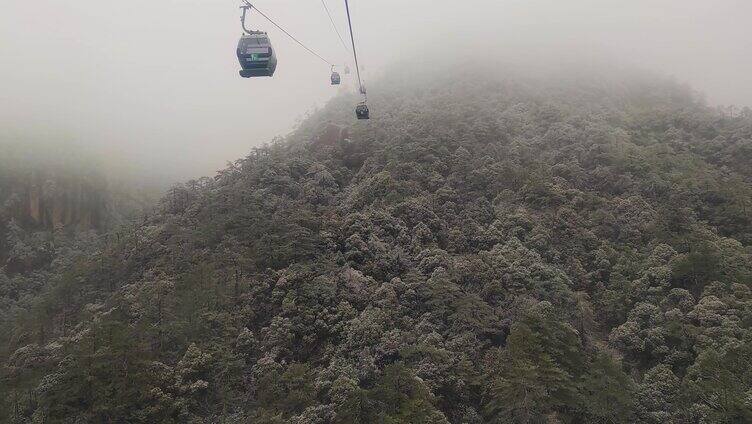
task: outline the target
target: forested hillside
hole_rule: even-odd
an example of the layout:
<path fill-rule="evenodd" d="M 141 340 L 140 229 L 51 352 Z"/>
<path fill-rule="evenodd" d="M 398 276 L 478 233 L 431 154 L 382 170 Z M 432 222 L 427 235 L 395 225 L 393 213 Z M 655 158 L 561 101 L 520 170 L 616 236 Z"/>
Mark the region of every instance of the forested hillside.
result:
<path fill-rule="evenodd" d="M 394 72 L 371 88 L 372 121 L 355 122 L 352 97 L 338 97 L 303 122 L 291 135 L 258 149 L 214 176 L 175 186 L 148 217 L 98 238 L 51 274 L 43 292 L 2 311 L 0 422 L 220 423 L 739 423 L 752 422 L 752 113 L 721 113 L 704 105 L 688 88 L 653 76 L 633 73 L 575 77 L 513 76 L 500 71 L 472 72 L 463 69 L 416 77 Z M 0 274 L 1 295 L 12 298 L 17 282 L 7 271 Z"/>
<path fill-rule="evenodd" d="M 65 289 L 60 280 L 74 262 L 99 251 L 104 241 L 102 235 L 130 220 L 142 216 L 142 211 L 154 204 L 154 191 L 136 189 L 134 185 L 118 182 L 118 178 L 106 174 L 86 152 L 70 146 L 29 142 L 9 141 L 4 138 L 0 141 L 0 340 L 0 355 L 5 362 L 11 353 L 8 349 L 18 347 L 16 337 L 29 337 L 25 325 L 37 328 L 37 342 L 44 343 L 54 336 L 55 326 L 47 327 L 52 320 L 62 319 L 65 325 L 66 314 L 81 305 L 65 303 L 57 303 L 63 310 L 50 309 L 52 299 Z M 0 422 L 5 422 L 19 414 L 12 410 L 9 395 L 17 396 L 18 390 L 8 378 L 7 368 L 3 367 L 0 390 L 3 403 L 0 407 Z M 26 393 L 27 398 L 35 396 L 33 390 Z"/>

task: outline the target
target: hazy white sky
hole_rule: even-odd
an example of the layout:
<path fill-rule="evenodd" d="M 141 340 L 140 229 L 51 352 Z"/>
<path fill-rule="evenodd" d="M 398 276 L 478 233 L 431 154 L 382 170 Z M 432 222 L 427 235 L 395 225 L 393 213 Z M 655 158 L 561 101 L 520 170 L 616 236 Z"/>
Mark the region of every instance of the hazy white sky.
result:
<path fill-rule="evenodd" d="M 247 153 L 254 146 L 286 133 L 303 114 L 352 85 L 335 88 L 328 85 L 329 69 L 255 14 L 250 18 L 251 25 L 268 31 L 278 52 L 279 64 L 275 78 L 246 80 L 239 77 L 235 49 L 240 32 L 238 0 L 131 0 L 124 2 L 100 0 L 2 0 L 0 10 L 0 135 L 20 138 L 74 140 L 139 167 L 162 170 L 165 175 L 195 176 L 206 174 Z M 706 93 L 710 103 L 752 105 L 752 1 L 746 0 L 350 0 L 367 80 L 377 79 L 380 71 L 399 60 L 422 61 L 424 51 L 445 45 L 475 53 L 480 62 L 491 51 L 506 50 L 529 56 L 575 51 L 582 57 L 603 57 L 671 75 Z M 255 0 L 254 4 L 331 61 L 342 62 L 347 59 L 319 0 Z M 344 34 L 346 24 L 343 0 L 326 0 Z"/>

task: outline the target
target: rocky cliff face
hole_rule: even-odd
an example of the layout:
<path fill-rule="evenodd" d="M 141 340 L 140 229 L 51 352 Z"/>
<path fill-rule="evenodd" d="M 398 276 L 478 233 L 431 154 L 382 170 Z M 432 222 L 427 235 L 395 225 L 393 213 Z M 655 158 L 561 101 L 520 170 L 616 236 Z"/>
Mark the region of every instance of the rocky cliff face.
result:
<path fill-rule="evenodd" d="M 77 230 L 99 229 L 103 226 L 107 211 L 107 191 L 106 184 L 102 178 L 97 176 L 65 175 L 61 173 L 36 170 L 30 170 L 19 175 L 6 176 L 6 181 L 0 181 L 1 186 L 0 197 L 3 201 L 5 219 L 15 219 L 21 225 L 30 229 L 49 230 L 71 227 Z"/>
<path fill-rule="evenodd" d="M 73 236 L 83 231 L 102 231 L 111 220 L 113 210 L 110 192 L 106 178 L 101 174 L 81 165 L 82 161 L 71 162 L 67 159 L 50 158 L 40 159 L 39 152 L 24 151 L 24 155 L 8 148 L 0 148 L 0 270 L 11 273 L 34 270 L 47 265 L 52 259 L 61 239 Z"/>

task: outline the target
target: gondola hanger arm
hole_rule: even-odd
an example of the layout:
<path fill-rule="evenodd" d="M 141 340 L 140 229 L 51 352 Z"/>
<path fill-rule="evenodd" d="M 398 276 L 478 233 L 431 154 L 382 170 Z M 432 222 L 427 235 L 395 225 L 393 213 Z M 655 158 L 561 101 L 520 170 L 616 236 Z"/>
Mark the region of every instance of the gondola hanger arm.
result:
<path fill-rule="evenodd" d="M 247 4 L 241 5 L 240 8 L 242 11 L 241 20 L 242 28 L 246 34 L 251 34 L 253 31 L 248 30 L 246 27 L 246 16 L 248 11 L 253 8 L 252 4 L 248 3 Z"/>

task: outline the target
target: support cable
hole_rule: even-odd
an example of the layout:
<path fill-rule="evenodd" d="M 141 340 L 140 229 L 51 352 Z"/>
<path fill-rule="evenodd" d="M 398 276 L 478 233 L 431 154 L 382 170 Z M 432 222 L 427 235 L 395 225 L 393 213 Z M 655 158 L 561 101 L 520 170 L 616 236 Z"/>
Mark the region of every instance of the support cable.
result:
<path fill-rule="evenodd" d="M 352 45 L 352 50 L 355 62 L 359 85 L 360 91 L 365 97 L 366 95 L 362 82 L 360 71 L 360 69 L 355 43 L 352 24 L 349 6 L 349 0 L 345 0 L 345 4 L 347 12 L 348 22 L 350 34 Z"/>
<path fill-rule="evenodd" d="M 278 24 L 257 8 L 247 0 L 243 0 L 246 5 L 251 8 L 255 9 L 260 15 L 266 19 L 294 41 L 310 53 L 317 57 L 329 65 L 334 66 L 333 64 L 325 59 L 320 55 L 308 47 L 288 32 Z"/>
<path fill-rule="evenodd" d="M 341 42 L 343 47 L 348 54 L 352 54 L 351 53 L 339 30 L 336 24 L 326 3 L 326 0 L 321 0 L 321 2 L 327 14 L 336 34 Z"/>

